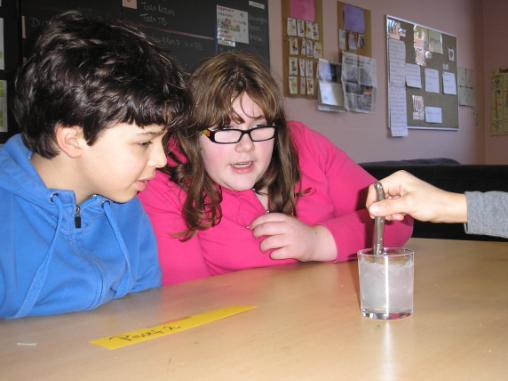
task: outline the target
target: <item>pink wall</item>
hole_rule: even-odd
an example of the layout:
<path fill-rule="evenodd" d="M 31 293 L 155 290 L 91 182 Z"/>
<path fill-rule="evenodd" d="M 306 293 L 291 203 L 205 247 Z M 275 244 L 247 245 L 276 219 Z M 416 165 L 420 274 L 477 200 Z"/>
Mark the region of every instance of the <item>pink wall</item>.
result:
<path fill-rule="evenodd" d="M 388 134 L 387 124 L 385 24 L 385 15 L 390 15 L 419 23 L 457 36 L 457 57 L 459 66 L 470 68 L 479 73 L 482 67 L 481 58 L 480 38 L 478 32 L 481 15 L 481 3 L 475 0 L 383 0 L 348 0 L 349 3 L 371 10 L 372 20 L 373 56 L 377 62 L 378 89 L 376 107 L 376 111 L 368 114 L 338 113 L 328 113 L 316 111 L 316 101 L 286 98 L 286 108 L 289 118 L 300 120 L 327 136 L 358 162 L 381 160 L 444 157 L 454 158 L 462 163 L 482 163 L 484 159 L 484 141 L 486 137 L 483 128 L 478 125 L 475 109 L 459 107 L 459 131 L 432 131 L 410 130 L 407 138 L 391 138 Z M 272 72 L 282 85 L 282 45 L 281 0 L 269 0 L 270 24 L 270 48 Z M 322 0 L 323 6 L 324 41 L 324 58 L 337 61 L 337 21 L 336 0 Z M 482 76 L 478 74 L 477 96 L 480 101 L 483 97 L 482 84 Z M 507 16 L 505 3 L 503 12 L 498 12 L 497 17 Z M 482 104 L 476 109 L 482 116 Z M 495 0 L 483 2 L 498 3 Z"/>
<path fill-rule="evenodd" d="M 489 133 L 491 100 L 489 95 L 491 90 L 490 83 L 490 79 L 492 72 L 499 68 L 508 68 L 508 25 L 507 21 L 508 9 L 508 1 L 504 0 L 482 0 L 482 17 L 483 25 L 482 46 L 483 66 L 483 80 L 485 92 L 484 107 L 484 116 L 483 120 L 485 127 L 485 162 L 495 164 L 508 164 L 508 135 L 498 136 L 491 136 Z"/>

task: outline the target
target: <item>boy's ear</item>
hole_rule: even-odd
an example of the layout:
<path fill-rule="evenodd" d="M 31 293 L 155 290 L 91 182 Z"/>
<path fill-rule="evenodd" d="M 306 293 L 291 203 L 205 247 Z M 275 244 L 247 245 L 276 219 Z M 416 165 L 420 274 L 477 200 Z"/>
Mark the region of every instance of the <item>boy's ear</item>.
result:
<path fill-rule="evenodd" d="M 63 126 L 59 124 L 55 127 L 56 140 L 59 150 L 66 155 L 71 158 L 76 158 L 81 156 L 83 151 L 83 144 L 86 144 L 83 134 L 82 128 L 78 126 Z"/>

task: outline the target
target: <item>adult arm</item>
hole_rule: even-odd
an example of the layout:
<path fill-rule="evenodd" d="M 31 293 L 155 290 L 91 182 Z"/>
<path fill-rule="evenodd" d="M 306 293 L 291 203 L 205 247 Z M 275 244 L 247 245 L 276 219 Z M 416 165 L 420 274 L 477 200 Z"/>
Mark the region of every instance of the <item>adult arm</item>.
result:
<path fill-rule="evenodd" d="M 467 206 L 464 194 L 446 191 L 436 187 L 416 177 L 408 172 L 400 170 L 378 181 L 382 184 L 387 199 L 376 202 L 376 193 L 372 185 L 370 186 L 366 202 L 366 204 L 372 217 L 380 216 L 384 217 L 388 220 L 402 220 L 405 215 L 409 215 L 418 220 L 422 221 L 438 223 L 465 223 L 467 220 Z"/>
<path fill-rule="evenodd" d="M 467 203 L 467 223 L 464 227 L 467 234 L 481 234 L 508 238 L 508 193 L 504 192 L 492 191 L 490 192 L 465 192 Z"/>

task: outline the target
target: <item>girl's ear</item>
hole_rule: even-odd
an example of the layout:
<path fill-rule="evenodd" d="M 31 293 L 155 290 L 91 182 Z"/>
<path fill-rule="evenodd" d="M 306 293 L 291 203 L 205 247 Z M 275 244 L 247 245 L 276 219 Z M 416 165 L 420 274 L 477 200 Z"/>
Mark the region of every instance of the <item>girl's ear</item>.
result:
<path fill-rule="evenodd" d="M 77 126 L 63 126 L 59 124 L 55 128 L 56 143 L 60 151 L 66 155 L 70 158 L 76 158 L 81 156 L 83 151 L 83 146 L 86 142 L 83 135 L 83 131 L 81 127 Z"/>

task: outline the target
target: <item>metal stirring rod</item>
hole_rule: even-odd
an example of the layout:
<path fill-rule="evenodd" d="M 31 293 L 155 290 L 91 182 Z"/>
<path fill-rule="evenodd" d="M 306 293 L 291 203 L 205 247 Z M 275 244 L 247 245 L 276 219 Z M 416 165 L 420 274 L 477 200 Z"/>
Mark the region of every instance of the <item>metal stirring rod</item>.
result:
<path fill-rule="evenodd" d="M 384 217 L 375 217 L 374 233 L 373 242 L 373 255 L 383 255 L 384 251 L 384 243 L 383 239 L 384 233 L 384 224 L 385 220 Z M 377 201 L 385 200 L 385 196 L 383 188 L 381 182 L 376 182 L 374 185 L 375 191 L 376 189 Z"/>

